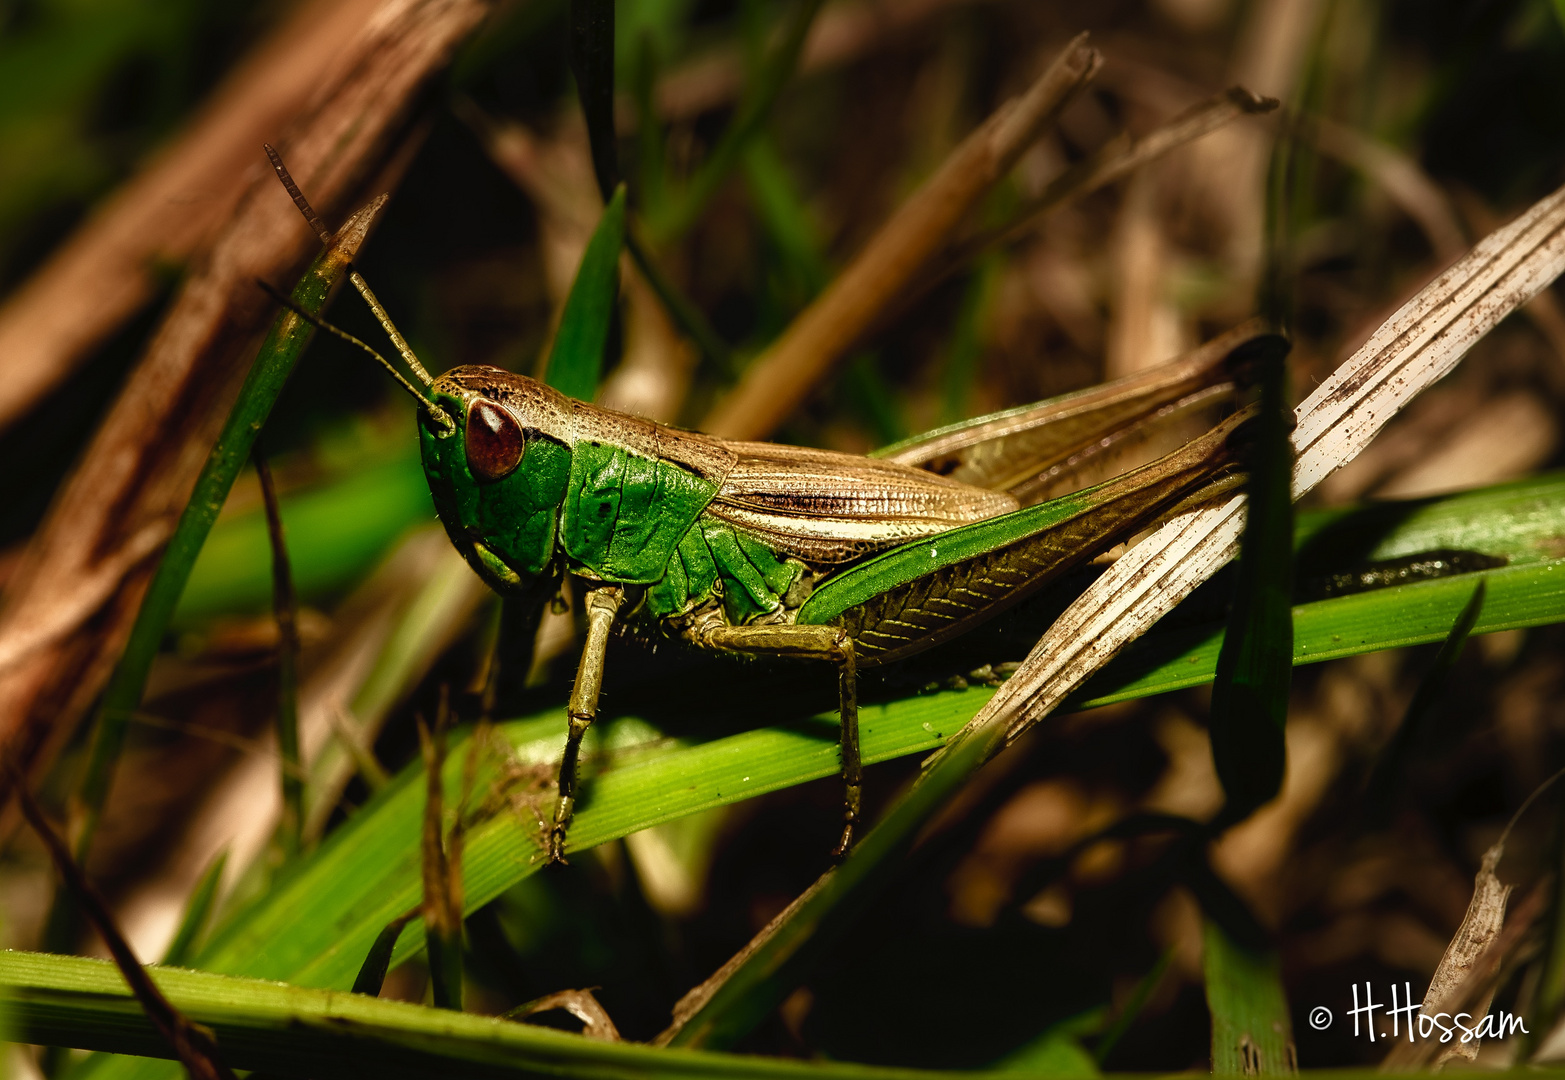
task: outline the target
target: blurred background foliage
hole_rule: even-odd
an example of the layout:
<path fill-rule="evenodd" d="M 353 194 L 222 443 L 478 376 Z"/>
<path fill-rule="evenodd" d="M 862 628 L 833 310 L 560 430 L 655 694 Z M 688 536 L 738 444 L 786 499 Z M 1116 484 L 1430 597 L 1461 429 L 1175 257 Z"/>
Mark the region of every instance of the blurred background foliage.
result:
<path fill-rule="evenodd" d="M 884 23 L 853 23 L 853 0 L 826 5 L 814 29 L 831 43 L 806 62 L 689 229 L 659 231 L 731 119 L 745 79 L 793 7 L 778 0 L 629 0 L 617 6 L 620 157 L 637 214 L 658 236 L 658 257 L 724 347 L 705 356 L 631 288 L 611 337 L 606 399 L 692 426 L 959 140 L 1083 28 L 1107 57 L 1103 74 L 988 201 L 991 221 L 1122 131 L 1141 133 L 1234 81 L 1281 98 L 1302 117 L 1292 227 L 1295 388 L 1310 389 L 1394 307 L 1467 245 L 1565 179 L 1565 7 L 1537 0 L 1106 0 L 1089 6 L 1036 0 L 911 0 L 883 3 Z M 1073 845 L 1136 810 L 1210 814 L 1219 798 L 1204 731 L 1208 695 L 1190 691 L 1070 716 L 982 776 L 952 829 L 745 1048 L 772 1053 L 947 1067 L 1050 1060 L 1063 1039 L 1115 1070 L 1205 1067 L 1209 1027 L 1201 986 L 1199 897 L 1156 838 Z M 1212 864 L 1277 938 L 1303 1065 L 1371 1063 L 1380 1051 L 1339 1026 L 1315 1033 L 1302 1020 L 1311 1004 L 1341 1005 L 1351 982 L 1426 981 L 1463 912 L 1478 859 L 1519 801 L 1565 757 L 1565 635 L 1545 627 L 1475 639 L 1418 740 L 1387 823 L 1356 821 L 1354 799 L 1430 661 L 1434 647 L 1365 656 L 1296 673 L 1284 798 L 1218 844 Z M 1068 207 L 913 299 L 785 423 L 779 440 L 863 451 L 943 422 L 1075 389 L 1177 354 L 1252 313 L 1261 269 L 1261 190 L 1275 121 L 1257 119 L 1207 137 Z M 470 41 L 428 109 L 428 133 L 360 267 L 433 370 L 475 362 L 536 373 L 597 204 L 567 56 L 564 0 L 516 0 Z M 495 608 L 431 529 L 408 402 L 349 348 L 329 339 L 314 343 L 262 437 L 279 473 L 303 615 L 305 685 L 364 724 L 368 753 L 392 771 L 417 757 L 413 718 L 449 683 L 471 717 Z M 826 780 L 596 848 L 560 872 L 530 876 L 468 921 L 470 1007 L 494 1012 L 566 986 L 593 986 L 624 1034 L 646 1039 L 664 1025 L 671 1002 L 725 959 L 822 870 L 838 790 Z M 17 287 L 199 109 L 229 69 L 291 10 L 281 1 L 0 0 L 0 292 Z M 188 589 L 91 864 L 147 956 L 161 952 L 227 814 L 269 722 L 274 634 L 260 494 L 248 479 L 236 489 Z M 1325 502 L 1416 496 L 1501 482 L 1559 465 L 1565 403 L 1565 324 L 1554 289 L 1527 317 L 1510 320 L 1319 496 Z M 160 294 L 60 387 L 0 434 L 0 575 L 33 530 L 137 356 L 183 268 L 167 265 Z M 830 688 L 617 645 L 606 693 L 679 734 L 699 729 L 690 700 L 757 692 L 816 708 Z M 51 888 L 43 857 L 17 833 L 0 868 L 7 942 L 36 947 Z M 506 692 L 507 716 L 559 701 L 575 664 L 569 615 L 546 621 L 535 668 Z M 1514 836 L 1506 876 L 1530 882 L 1545 872 L 1557 803 Z M 376 783 L 340 752 L 320 824 L 344 821 Z M 910 759 L 870 771 L 869 802 L 881 807 L 917 767 Z M 424 978 L 417 960 L 395 971 L 386 993 L 419 999 Z M 50 780 L 59 803 L 81 765 L 80 735 Z M 374 321 L 348 301 L 332 317 L 369 340 Z M 932 662 L 894 685 L 962 679 Z M 264 888 L 266 858 L 233 895 Z"/>

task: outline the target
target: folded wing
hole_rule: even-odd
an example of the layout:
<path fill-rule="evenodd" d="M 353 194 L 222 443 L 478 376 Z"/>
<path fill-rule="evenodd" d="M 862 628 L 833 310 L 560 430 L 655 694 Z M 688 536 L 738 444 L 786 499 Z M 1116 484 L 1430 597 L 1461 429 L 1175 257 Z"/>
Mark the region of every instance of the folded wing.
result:
<path fill-rule="evenodd" d="M 727 443 L 738 457 L 706 513 L 744 528 L 775 550 L 815 565 L 832 565 L 848 562 L 907 541 L 1015 510 L 1019 504 L 1013 496 L 978 488 L 902 464 L 843 453 L 765 443 Z"/>

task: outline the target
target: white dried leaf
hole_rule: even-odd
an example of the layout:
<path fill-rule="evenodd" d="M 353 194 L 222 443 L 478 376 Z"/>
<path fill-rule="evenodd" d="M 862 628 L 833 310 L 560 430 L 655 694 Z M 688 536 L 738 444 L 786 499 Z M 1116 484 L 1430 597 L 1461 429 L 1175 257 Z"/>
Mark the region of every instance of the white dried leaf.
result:
<path fill-rule="evenodd" d="M 1447 374 L 1475 342 L 1565 271 L 1565 188 L 1561 188 L 1491 235 L 1412 298 L 1296 409 L 1294 495 L 1298 498 L 1359 453 L 1391 418 L 1421 391 Z M 1240 494 L 1222 505 L 1181 515 L 1154 532 L 1117 561 L 1048 630 L 1019 669 L 966 728 L 969 733 L 992 724 L 1005 724 L 1008 742 L 1050 712 L 1060 701 L 1236 554 L 1243 527 L 1245 498 Z"/>

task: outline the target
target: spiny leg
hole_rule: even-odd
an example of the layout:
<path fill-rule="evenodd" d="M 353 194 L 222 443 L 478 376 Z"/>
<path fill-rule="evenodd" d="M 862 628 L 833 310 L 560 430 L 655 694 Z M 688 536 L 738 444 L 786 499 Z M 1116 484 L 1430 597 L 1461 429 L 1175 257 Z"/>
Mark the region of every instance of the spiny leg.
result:
<path fill-rule="evenodd" d="M 852 640 L 845 629 L 831 626 L 777 624 L 710 628 L 701 634 L 701 644 L 718 650 L 760 655 L 772 655 L 833 661 L 839 666 L 839 700 L 841 765 L 844 784 L 844 822 L 840 840 L 833 852 L 833 859 L 842 859 L 851 844 L 861 811 L 862 785 L 857 698 L 856 656 Z"/>
<path fill-rule="evenodd" d="M 574 808 L 578 758 L 582 739 L 596 713 L 603 675 L 608 637 L 623 599 L 623 590 L 616 586 L 605 586 L 588 591 L 585 602 L 587 636 L 568 706 L 569 730 L 558 777 L 558 796 L 548 842 L 549 862 L 564 863 L 563 849 Z"/>

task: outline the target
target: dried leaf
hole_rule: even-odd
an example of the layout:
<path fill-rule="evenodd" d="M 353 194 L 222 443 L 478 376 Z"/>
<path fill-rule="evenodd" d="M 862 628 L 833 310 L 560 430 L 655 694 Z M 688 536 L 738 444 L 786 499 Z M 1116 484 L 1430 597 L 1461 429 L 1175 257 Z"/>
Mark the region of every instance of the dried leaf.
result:
<path fill-rule="evenodd" d="M 240 202 L 257 166 L 256 149 L 264 141 L 276 138 L 291 118 L 299 114 L 342 62 L 343 43 L 363 26 L 379 0 L 321 0 L 302 5 L 240 64 L 181 135 L 106 201 L 0 308 L 0 428 L 11 423 L 60 383 L 155 296 L 158 265 L 178 265 L 207 250 L 214 235 Z"/>
<path fill-rule="evenodd" d="M 106 903 L 69 852 L 64 840 L 54 831 L 11 761 L 6 760 L 0 787 L 14 788 L 22 813 L 42 841 L 76 904 L 83 910 L 99 934 L 138 1004 L 162 1037 L 171 1045 L 175 1056 L 197 1080 L 235 1080 L 235 1073 L 219 1058 L 216 1041 L 209 1031 L 190 1022 L 166 997 L 139 962 L 117 925 Z"/>
<path fill-rule="evenodd" d="M 1474 894 L 1462 924 L 1443 957 L 1419 1011 L 1421 1016 L 1467 1013 L 1479 1018 L 1485 1014 L 1500 979 L 1522 954 L 1521 948 L 1544 907 L 1549 890 L 1535 887 L 1513 910 L 1508 924 L 1504 922 L 1505 905 L 1510 889 L 1495 878 L 1494 869 L 1503 853 L 1503 840 L 1486 852 L 1475 882 Z M 1478 1040 L 1463 1044 L 1457 1039 L 1445 1044 L 1437 1036 L 1397 1043 L 1382 1062 L 1381 1071 L 1421 1068 L 1434 1059 L 1435 1068 L 1455 1058 L 1470 1060 L 1477 1054 Z"/>
<path fill-rule="evenodd" d="M 130 539 L 168 528 L 184 504 L 234 397 L 271 305 L 253 279 L 287 279 L 318 244 L 261 164 L 257 147 L 256 182 L 241 199 L 200 269 L 187 280 L 115 405 L 55 499 L 54 510 L 34 536 L 0 613 L 0 656 L 18 656 L 17 642 L 45 624 L 55 633 L 0 673 L 0 737 L 25 769 L 46 763 L 100 690 L 134 618 L 151 571 L 144 558 L 130 565 L 124 555 Z M 314 81 L 314 104 L 281 141 L 297 171 L 328 215 L 348 204 L 375 174 L 416 95 L 491 7 L 489 0 L 385 0 L 355 38 L 335 41 L 331 69 Z M 107 590 L 62 615 L 59 597 L 72 596 L 79 582 L 103 580 Z"/>
<path fill-rule="evenodd" d="M 1449 945 L 1431 980 L 1423 1002 L 1422 1013 L 1433 1014 L 1440 1012 L 1446 999 L 1452 996 L 1473 972 L 1480 957 L 1499 935 L 1504 924 L 1505 909 L 1512 887 L 1501 882 L 1495 872 L 1503 853 L 1503 843 L 1497 843 L 1486 852 L 1475 880 L 1473 895 L 1462 923 Z M 1468 1042 L 1454 1041 L 1441 1051 L 1435 1062 L 1436 1067 L 1452 1059 L 1475 1060 L 1479 1047 L 1479 1039 Z M 1475 1015 L 1485 1014 L 1494 994 L 1492 987 L 1473 1010 Z"/>

